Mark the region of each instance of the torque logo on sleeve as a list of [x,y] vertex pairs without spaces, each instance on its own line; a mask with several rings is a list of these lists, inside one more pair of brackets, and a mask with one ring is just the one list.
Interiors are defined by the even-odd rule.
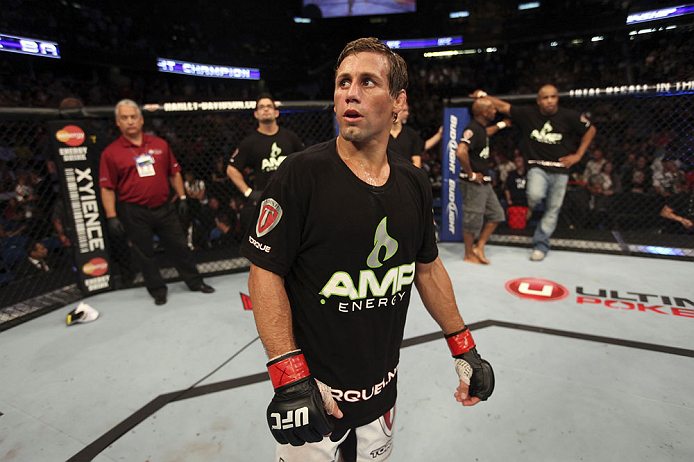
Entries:
[[553,281],[535,278],[518,278],[508,281],[505,285],[506,290],[512,294],[521,298],[529,299],[539,301],[557,301],[568,297],[569,293],[567,288]]
[[282,208],[278,202],[271,198],[267,198],[260,204],[260,211],[256,227],[256,233],[258,238],[264,236],[277,226],[282,216]]

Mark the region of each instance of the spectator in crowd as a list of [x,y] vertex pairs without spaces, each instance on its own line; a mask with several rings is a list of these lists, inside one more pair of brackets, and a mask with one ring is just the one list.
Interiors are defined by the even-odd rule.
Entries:
[[30,182],[30,172],[22,171],[17,174],[17,183],[15,187],[15,197],[24,214],[27,219],[32,218],[39,198]]
[[662,169],[660,169],[653,174],[653,188],[656,194],[664,197],[668,197],[674,194],[681,192],[684,185],[684,174],[679,167],[679,161],[673,157],[667,156],[662,158]]
[[652,181],[652,177],[650,168],[648,168],[647,163],[648,162],[646,156],[641,156],[637,157],[634,167],[626,173],[626,181],[625,190],[630,192],[644,194],[650,192]]
[[132,244],[135,255],[140,264],[147,289],[159,306],[167,302],[167,288],[155,260],[153,245],[153,237],[155,233],[174,258],[176,268],[185,281],[190,290],[211,293],[215,290],[205,283],[199,273],[189,250],[174,207],[169,199],[170,193],[169,182],[177,194],[179,215],[186,216],[188,206],[178,163],[166,142],[162,139],[143,133],[144,120],[139,107],[134,101],[126,99],[119,102],[115,108],[116,122],[121,132],[121,137],[106,148],[102,154],[99,172],[102,202],[108,222],[109,233],[117,238],[126,235]]
[[[529,167],[527,179],[527,193],[529,214],[539,202],[545,199],[545,208],[543,216],[535,231],[531,256],[531,261],[542,261],[550,248],[549,240],[556,227],[558,216],[565,194],[569,176],[569,169],[580,161],[596,133],[596,129],[586,117],[575,111],[559,107],[558,89],[552,85],[545,85],[538,91],[537,106],[517,107],[496,98],[490,98],[497,110],[511,117],[513,121],[521,130],[522,141]],[[486,92],[479,90],[472,95],[477,98],[487,96]],[[576,139],[581,139],[576,146]]]
[[401,155],[416,166],[421,168],[422,162],[422,154],[425,150],[425,142],[415,130],[406,125],[409,115],[409,108],[406,102],[405,106],[394,121],[392,125],[388,144],[388,148]]
[[561,212],[561,219],[568,228],[572,230],[577,229],[601,229],[607,224],[608,214],[608,199],[603,193],[603,188],[604,180],[602,175],[598,174],[593,174],[588,179],[587,186],[574,189],[567,192],[565,202]]
[[19,265],[14,273],[19,277],[31,276],[46,273],[60,268],[61,266],[59,262],[49,251],[43,243],[37,240],[29,240],[26,247],[27,256]]
[[581,181],[587,182],[590,177],[596,174],[600,174],[604,165],[608,160],[604,158],[602,149],[598,148],[594,148],[591,154],[591,158],[586,164],[585,168],[581,177]]
[[680,234],[685,233],[692,234],[694,231],[694,182],[689,184],[689,191],[679,193],[667,197],[666,203],[662,208],[660,212],[660,216],[665,219],[663,229],[665,233]]
[[230,248],[237,246],[240,241],[242,236],[237,232],[236,221],[235,217],[227,213],[221,212],[215,218],[216,227],[220,232],[220,234],[213,244],[217,247]]
[[620,175],[619,177],[614,170],[614,166],[613,162],[608,160],[603,165],[600,174],[603,178],[603,195],[609,196],[620,193],[622,192],[621,181]]
[[[253,115],[258,122],[258,128],[242,141],[234,154],[231,158],[226,169],[227,174],[234,184],[247,200],[242,213],[242,228],[246,230],[252,213],[263,190],[274,173],[287,156],[304,149],[304,144],[294,132],[279,125],[277,121],[280,114],[273,97],[267,93],[262,93],[256,100],[256,108]],[[254,175],[253,189],[248,185],[242,173],[246,168],[252,168]]]

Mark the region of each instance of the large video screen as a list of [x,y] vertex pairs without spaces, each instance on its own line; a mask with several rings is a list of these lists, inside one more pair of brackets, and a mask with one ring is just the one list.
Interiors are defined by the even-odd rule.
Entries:
[[316,17],[329,18],[354,16],[377,15],[403,13],[410,13],[416,11],[416,0],[303,0],[303,15],[309,17]]

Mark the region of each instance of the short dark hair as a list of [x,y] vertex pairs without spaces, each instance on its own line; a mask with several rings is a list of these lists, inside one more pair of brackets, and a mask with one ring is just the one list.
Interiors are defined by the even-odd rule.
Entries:
[[271,94],[267,92],[263,92],[258,95],[256,99],[256,109],[261,99],[270,99],[272,102],[274,108],[276,108],[275,100]]
[[363,52],[372,52],[385,55],[390,63],[388,72],[389,94],[395,98],[399,94],[401,90],[406,90],[408,83],[408,77],[407,66],[403,58],[392,50],[380,40],[374,37],[357,39],[347,44],[339,55],[335,69],[335,76],[343,60],[348,56]]

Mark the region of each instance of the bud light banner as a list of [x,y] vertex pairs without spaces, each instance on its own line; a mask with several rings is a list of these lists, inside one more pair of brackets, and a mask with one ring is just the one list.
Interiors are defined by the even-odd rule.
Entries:
[[48,122],[47,127],[61,181],[62,199],[65,203],[66,216],[69,221],[64,227],[67,231],[74,250],[75,264],[81,289],[88,294],[111,289],[111,261],[105,245],[105,219],[99,203],[97,158],[99,154],[95,149],[94,144],[88,142],[84,127],[81,122],[73,121]]
[[460,167],[456,157],[456,150],[464,128],[470,121],[469,113],[467,108],[444,108],[444,147],[442,165],[442,224],[439,234],[440,241],[462,241],[462,198],[458,188],[458,182]]

